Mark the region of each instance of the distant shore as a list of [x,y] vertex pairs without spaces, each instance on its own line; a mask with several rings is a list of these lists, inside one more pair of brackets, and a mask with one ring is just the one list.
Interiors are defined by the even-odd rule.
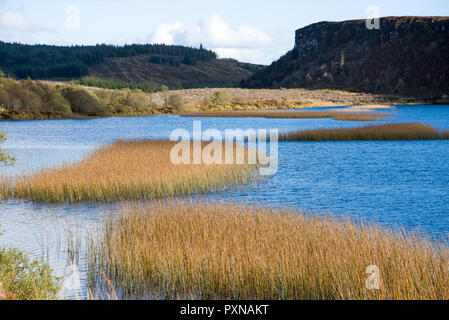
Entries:
[[[362,113],[373,112],[379,109],[388,109],[395,105],[438,104],[449,104],[449,101],[420,99],[395,95],[350,92],[338,90],[320,89],[261,89],[217,88],[187,89],[148,93],[138,90],[124,89],[120,90],[81,86],[68,82],[42,81],[3,79],[5,89],[23,90],[23,97],[34,97],[32,101],[22,101],[18,104],[9,105],[14,99],[6,99],[4,104],[0,100],[0,120],[35,120],[58,119],[82,119],[116,117],[139,117],[161,115],[181,115],[204,112],[275,110],[298,109],[328,107],[347,107],[331,110],[339,113],[352,112]],[[50,101],[44,96],[36,98],[36,94],[29,94],[30,90],[38,94],[43,91],[38,88],[43,88],[59,98]],[[41,106],[37,105],[35,101],[41,101]],[[83,99],[88,102],[83,103]]]

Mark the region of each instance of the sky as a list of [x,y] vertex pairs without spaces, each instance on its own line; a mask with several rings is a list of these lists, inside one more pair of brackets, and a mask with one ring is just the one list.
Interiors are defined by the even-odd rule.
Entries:
[[293,48],[295,30],[313,23],[323,21],[338,21],[354,19],[364,19],[377,16],[416,15],[423,16],[449,16],[449,2],[445,0],[351,0],[317,0],[313,1],[291,0],[230,0],[224,1],[202,0],[28,0],[0,0],[0,41],[11,42],[68,45],[91,45],[101,43],[122,45],[132,43],[153,43],[176,44],[197,47],[201,44],[208,49],[214,50],[220,57],[237,59],[244,62],[269,64]]

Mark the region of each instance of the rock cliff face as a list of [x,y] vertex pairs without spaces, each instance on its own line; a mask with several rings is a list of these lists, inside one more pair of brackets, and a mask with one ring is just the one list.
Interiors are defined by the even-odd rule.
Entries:
[[320,22],[297,30],[294,49],[265,69],[256,73],[242,84],[248,87],[269,87],[276,88],[283,87],[330,88],[384,93],[388,93],[447,94],[449,90],[449,17],[389,17],[380,19],[380,29],[368,29],[365,20],[359,20],[340,22]]

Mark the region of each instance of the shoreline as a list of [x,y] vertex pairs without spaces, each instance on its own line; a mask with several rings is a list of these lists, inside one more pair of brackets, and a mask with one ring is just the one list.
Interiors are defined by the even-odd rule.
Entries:
[[[14,110],[4,107],[0,107],[0,121],[55,120],[79,120],[121,117],[147,117],[165,115],[180,115],[197,113],[218,112],[260,111],[296,109],[316,109],[336,107],[333,111],[341,113],[350,112],[374,112],[379,109],[391,109],[399,105],[449,105],[449,101],[444,100],[438,101],[413,97],[408,97],[367,93],[360,93],[337,90],[319,89],[252,89],[230,88],[212,88],[173,90],[165,92],[145,93],[139,90],[125,90],[104,89],[96,87],[74,86],[70,83],[42,81],[36,81],[34,83],[42,83],[54,88],[60,87],[79,88],[98,98],[104,109],[106,114],[89,116],[85,114],[75,112],[68,114],[56,113],[49,111],[44,111],[43,107],[30,111],[24,109],[20,110]],[[137,98],[147,97],[147,104],[137,107],[131,107],[125,104],[110,106],[106,100],[102,99],[104,95],[129,94],[135,94]],[[180,106],[169,105],[167,100],[175,95],[182,101]],[[219,93],[223,101],[210,100]]]
[[[146,93],[140,90],[121,89],[121,90],[81,86],[70,83],[26,80],[18,81],[7,78],[0,80],[6,88],[19,88],[22,93],[33,89],[36,96],[44,89],[52,93],[59,101],[54,106],[47,96],[39,96],[39,103],[30,107],[30,101],[23,99],[17,105],[13,105],[3,98],[5,104],[0,104],[0,121],[6,120],[19,121],[27,120],[92,119],[116,117],[142,117],[162,115],[183,115],[204,112],[272,111],[294,109],[329,108],[336,107],[335,111],[342,114],[348,111],[361,113],[392,108],[396,105],[449,105],[449,100],[432,97],[427,97],[365,93],[325,89],[253,89],[231,88],[210,88],[173,90],[151,93]],[[6,92],[6,98],[13,93]]]
[[[71,117],[65,117],[43,114],[39,114],[22,112],[11,117],[0,114],[0,123],[4,121],[28,121],[51,120],[88,120],[112,118],[134,118],[145,117],[168,116],[182,116],[188,113],[189,114],[213,112],[222,112],[237,113],[241,111],[261,111],[278,111],[308,109],[337,108],[331,110],[342,114],[350,112],[365,113],[376,111],[380,109],[385,109],[394,110],[395,107],[400,106],[449,106],[449,103],[435,104],[430,105],[418,102],[414,103],[389,104],[383,105],[331,105],[309,106],[286,108],[270,108],[266,109],[262,108],[255,108],[251,104],[246,107],[235,110],[230,110],[227,108],[219,108],[207,111],[188,108],[188,110],[179,112],[167,113],[118,114],[103,116],[90,116],[75,114]],[[307,111],[311,113],[315,111]]]

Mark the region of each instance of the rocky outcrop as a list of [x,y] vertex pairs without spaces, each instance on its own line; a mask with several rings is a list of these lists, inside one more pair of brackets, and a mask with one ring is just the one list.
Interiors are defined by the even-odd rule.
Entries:
[[380,19],[380,29],[368,29],[365,19],[341,22],[322,22],[297,30],[294,49],[265,69],[256,73],[243,84],[248,87],[331,88],[382,93],[434,93],[441,94],[449,92],[449,17],[388,17]]

